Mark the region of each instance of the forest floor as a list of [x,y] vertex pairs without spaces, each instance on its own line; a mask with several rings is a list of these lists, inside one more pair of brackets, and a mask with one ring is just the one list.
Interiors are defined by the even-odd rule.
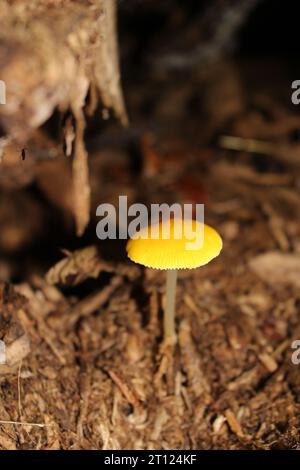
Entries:
[[[94,216],[88,233],[79,243],[74,241],[64,203],[68,188],[55,186],[54,179],[47,187],[40,171],[35,183],[7,195],[2,181],[1,236],[0,338],[6,343],[7,364],[0,366],[0,449],[300,449],[300,366],[292,363],[292,342],[300,338],[300,226],[299,222],[300,192],[299,142],[300,114],[281,103],[276,87],[273,94],[259,87],[251,91],[235,64],[222,64],[209,76],[193,75],[187,86],[185,77],[173,86],[163,76],[146,88],[141,82],[126,92],[131,124],[130,130],[121,130],[117,125],[105,127],[101,135],[87,134],[94,208],[103,201],[117,204],[119,195],[127,194],[130,202],[205,202],[205,221],[221,233],[225,244],[221,255],[204,268],[179,272],[176,307],[178,343],[174,348],[164,345],[162,337],[162,305],[166,273],[135,265],[126,258],[125,244],[119,241],[101,242],[96,237]],[[222,135],[253,138],[273,143],[275,151],[270,155],[225,149],[220,139]],[[16,222],[4,216],[10,203],[14,209]],[[61,175],[61,161],[53,161],[51,169]],[[30,147],[26,160],[17,164],[30,166]]]

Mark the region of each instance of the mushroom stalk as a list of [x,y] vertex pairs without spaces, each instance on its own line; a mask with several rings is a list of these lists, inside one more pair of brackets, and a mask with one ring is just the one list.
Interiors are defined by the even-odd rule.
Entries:
[[165,339],[168,338],[175,340],[176,336],[175,329],[175,302],[176,294],[177,272],[176,268],[171,270],[167,270],[166,291],[166,302],[164,314],[164,335]]

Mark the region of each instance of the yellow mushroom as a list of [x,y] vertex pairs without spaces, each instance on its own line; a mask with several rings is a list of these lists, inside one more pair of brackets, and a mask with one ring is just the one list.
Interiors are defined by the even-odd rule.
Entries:
[[[164,314],[164,338],[173,341],[176,339],[175,328],[175,301],[177,274],[177,269],[193,269],[204,265],[208,263],[214,258],[218,256],[222,248],[222,240],[219,234],[211,227],[196,220],[187,221],[174,218],[176,219],[169,219],[158,224],[146,227],[137,232],[134,238],[129,239],[126,248],[128,256],[131,260],[135,262],[151,268],[165,270],[167,271],[166,291],[166,300]],[[194,243],[196,239],[199,239],[199,234],[202,235],[200,246]]]

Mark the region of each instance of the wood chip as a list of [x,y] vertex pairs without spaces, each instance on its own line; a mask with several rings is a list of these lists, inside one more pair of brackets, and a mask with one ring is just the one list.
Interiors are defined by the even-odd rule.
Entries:
[[217,416],[217,417],[214,421],[212,425],[214,434],[215,433],[218,434],[221,429],[223,425],[226,420],[225,416],[221,414]]
[[2,435],[0,435],[0,447],[5,450],[16,450],[16,446],[13,440],[12,440],[6,436]]
[[225,412],[225,416],[228,424],[232,432],[241,438],[244,437],[244,434],[241,427],[234,414],[230,409],[227,409]]
[[276,371],[278,367],[278,365],[274,358],[270,356],[270,355],[266,353],[261,353],[263,354],[259,354],[258,356],[260,360],[267,369],[268,371],[272,373]]

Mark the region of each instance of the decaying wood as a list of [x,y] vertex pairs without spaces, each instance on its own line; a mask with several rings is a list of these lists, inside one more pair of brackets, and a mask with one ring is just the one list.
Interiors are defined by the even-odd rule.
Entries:
[[[0,123],[7,137],[2,141],[2,155],[5,155],[5,145],[13,140],[24,146],[35,129],[42,125],[53,113],[56,108],[63,112],[72,111],[76,120],[73,171],[74,193],[74,212],[78,236],[82,234],[89,220],[90,203],[87,155],[84,145],[84,117],[83,110],[90,91],[95,105],[99,99],[105,108],[111,108],[124,125],[128,123],[120,85],[116,31],[116,0],[94,0],[87,2],[83,0],[51,2],[47,0],[34,0],[30,2],[17,1],[1,1],[0,12],[2,23],[0,35],[0,59],[1,79],[6,83],[6,104],[0,108]],[[70,154],[70,140],[67,139],[66,145]]]
[[1,78],[6,84],[6,105],[1,107],[1,123],[7,133],[15,137],[24,138],[34,129],[42,124],[50,117],[56,107],[63,109],[70,108],[77,99],[79,90],[86,84],[86,93],[93,84],[105,106],[112,108],[123,123],[127,122],[126,114],[119,82],[118,55],[115,21],[116,22],[115,1],[97,0],[87,2],[82,0],[57,2],[50,2],[46,0],[34,0],[30,2],[18,1],[2,1],[0,7],[2,23],[0,37],[1,45],[0,54]]

